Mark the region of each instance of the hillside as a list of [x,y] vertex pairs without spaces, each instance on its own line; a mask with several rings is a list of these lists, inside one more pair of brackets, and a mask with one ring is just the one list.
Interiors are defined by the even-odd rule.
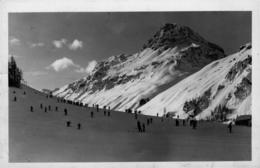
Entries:
[[190,115],[195,115],[197,119],[203,119],[212,118],[216,119],[235,118],[239,115],[251,114],[251,83],[252,67],[251,44],[247,44],[240,47],[239,52],[218,60],[214,61],[199,71],[181,81],[170,88],[159,94],[143,106],[139,108],[144,114],[154,115],[158,114],[163,115],[166,108],[166,112],[174,113],[176,117],[185,118]]
[[[146,133],[138,133],[135,120],[133,114],[111,111],[110,117],[104,115],[104,110],[100,108],[99,112],[90,107],[84,107],[63,103],[55,97],[51,98],[44,94],[29,87],[22,85],[21,89],[9,87],[9,161],[12,162],[112,162],[155,161],[242,161],[251,159],[251,127],[234,126],[232,134],[229,134],[226,125],[214,122],[199,122],[196,131],[187,125],[175,127],[175,120],[169,118],[161,120],[161,117],[153,117],[153,123],[148,126],[145,121],[152,116],[138,115],[138,120],[146,124]],[[66,121],[71,121],[71,127],[66,127]],[[63,115],[65,107],[68,111],[68,116]],[[81,123],[81,130],[77,129],[77,123]],[[90,112],[94,111],[94,118],[91,118]],[[33,106],[33,112],[30,111],[30,106]],[[46,112],[44,110],[45,106],[47,108]],[[59,109],[56,111],[56,105]],[[16,101],[13,100],[16,96]],[[43,108],[39,105],[42,104]],[[51,110],[47,107],[50,106]]]
[[101,106],[109,106],[113,109],[121,111],[124,111],[129,108],[136,109],[161,92],[167,89],[193,73],[199,70],[206,65],[215,60],[225,57],[224,51],[216,45],[205,40],[197,33],[193,31],[188,27],[175,24],[166,24],[158,31],[154,35],[143,47],[141,51],[131,55],[121,54],[116,56],[112,56],[105,60],[98,63],[93,71],[85,77],[74,82],[64,86],[59,89],[54,91],[54,95],[60,97],[73,101],[77,101],[89,104],[98,104]]

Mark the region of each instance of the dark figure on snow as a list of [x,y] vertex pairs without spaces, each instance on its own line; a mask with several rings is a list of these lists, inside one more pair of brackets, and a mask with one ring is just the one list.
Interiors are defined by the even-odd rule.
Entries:
[[141,124],[140,121],[137,121],[137,124],[138,132],[142,132]]
[[142,131],[145,132],[145,124],[143,123],[142,127],[143,127]]
[[193,119],[191,119],[190,121],[190,125],[192,128],[193,124]]
[[66,117],[68,113],[66,107],[64,110],[64,114]]
[[48,109],[50,112],[51,110],[51,106],[49,104]]
[[99,106],[97,104],[96,107],[97,113],[99,110]]
[[104,110],[104,116],[106,116],[106,110]]
[[135,112],[135,119],[137,119],[137,114]]
[[158,112],[157,114],[157,118],[159,116]]
[[23,94],[26,95],[26,94],[25,90]]
[[16,95],[14,98],[14,101],[17,101]]
[[43,107],[43,105],[41,103],[40,106],[41,110]]
[[56,106],[55,110],[58,111],[58,107]]
[[176,121],[175,120],[176,123],[177,128],[179,125],[179,120],[177,118]]
[[150,122],[152,125],[153,119],[153,118],[150,118]]
[[79,122],[78,125],[77,124],[79,131],[81,128],[81,124]]
[[196,129],[197,125],[197,120],[193,120],[192,123],[193,123],[192,126],[193,124],[193,129]]
[[47,107],[45,107],[45,112],[47,112]]
[[150,123],[150,120],[148,118],[147,120],[147,125],[151,124]]
[[231,121],[228,125],[229,133],[232,133],[232,123]]
[[70,127],[71,126],[71,122],[69,121],[66,122],[67,127]]
[[34,107],[30,106],[30,111],[33,112],[33,108]]
[[108,111],[108,116],[110,116],[110,111]]
[[91,113],[91,118],[93,118],[94,114],[92,110]]

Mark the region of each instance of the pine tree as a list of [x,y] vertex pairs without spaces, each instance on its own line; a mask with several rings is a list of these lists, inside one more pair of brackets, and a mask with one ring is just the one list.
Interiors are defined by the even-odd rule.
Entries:
[[18,68],[15,60],[13,56],[12,55],[8,64],[8,74],[9,86],[18,87],[20,87],[22,78],[22,71]]

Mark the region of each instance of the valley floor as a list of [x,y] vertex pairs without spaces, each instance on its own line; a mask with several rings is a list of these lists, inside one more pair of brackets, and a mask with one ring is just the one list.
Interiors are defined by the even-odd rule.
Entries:
[[[146,133],[138,133],[137,128],[137,120],[135,120],[133,114],[112,111],[110,117],[105,116],[102,109],[97,112],[96,109],[76,106],[63,103],[58,103],[56,98],[47,98],[41,93],[25,86],[24,85],[23,89],[9,88],[9,162],[101,162],[146,161],[238,161],[251,160],[251,127],[234,126],[232,135],[228,133],[227,126],[219,123],[211,122],[199,122],[196,130],[194,130],[186,123],[184,127],[181,122],[179,127],[176,128],[174,119],[165,119],[162,123],[161,118],[153,117],[153,123],[146,127]],[[147,118],[152,116],[139,115],[138,120],[145,123]],[[44,113],[44,107],[50,105],[52,109]],[[66,121],[71,121],[72,127],[66,127]],[[68,116],[64,116],[64,108],[68,108]],[[76,126],[80,122],[82,127],[79,131]],[[94,118],[89,117],[92,110],[94,113]],[[34,111],[30,113],[30,106],[33,106]],[[39,108],[41,103],[43,104],[43,109]],[[59,111],[54,110],[56,105]],[[13,101],[16,95],[17,101]]]

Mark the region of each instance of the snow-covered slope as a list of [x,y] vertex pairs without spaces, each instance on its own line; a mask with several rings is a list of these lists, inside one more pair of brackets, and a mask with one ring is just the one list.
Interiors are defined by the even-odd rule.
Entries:
[[202,69],[161,93],[155,97],[143,106],[139,108],[144,114],[155,115],[158,113],[162,115],[166,112],[174,113],[175,117],[179,115],[180,118],[186,118],[188,114],[195,115],[197,119],[203,119],[215,117],[217,119],[234,118],[238,115],[251,114],[251,67],[252,69],[251,60],[251,43],[240,47],[240,51],[234,54],[213,62],[206,66]]
[[[153,124],[145,125],[147,133],[138,133],[136,125],[137,121],[134,116],[121,112],[111,111],[110,117],[104,114],[102,109],[98,112],[91,107],[82,107],[58,101],[55,97],[51,98],[40,92],[23,85],[19,88],[9,87],[9,101],[8,116],[9,120],[8,135],[9,144],[8,153],[9,162],[13,164],[28,162],[128,162],[189,161],[247,161],[251,159],[251,127],[236,127],[234,132],[231,136],[227,131],[225,125],[213,122],[205,122],[199,124],[199,128],[195,131],[189,127],[180,125],[179,127],[174,126],[175,121],[168,119],[161,123],[161,118],[141,115],[138,115],[138,120],[142,123],[146,124],[147,118],[153,118]],[[40,103],[45,107],[50,106],[52,110],[44,111],[44,108],[40,108]],[[66,127],[66,121],[71,121],[71,127]],[[68,116],[63,115],[65,107],[68,111]],[[81,129],[77,130],[77,123],[81,123]],[[90,118],[92,110],[94,113],[94,118]],[[30,106],[33,106],[33,112],[30,112]],[[15,96],[18,101],[13,101]],[[57,112],[54,107],[58,107]]]
[[89,104],[98,104],[101,106],[109,106],[113,109],[123,111],[129,108],[139,108],[141,100],[147,101],[166,89],[193,73],[199,70],[209,63],[225,56],[223,51],[220,47],[205,40],[199,35],[187,27],[174,24],[166,24],[144,45],[141,51],[131,55],[127,55],[123,54],[111,57],[98,63],[92,73],[83,78],[54,91],[54,95],[75,101],[78,101]]

